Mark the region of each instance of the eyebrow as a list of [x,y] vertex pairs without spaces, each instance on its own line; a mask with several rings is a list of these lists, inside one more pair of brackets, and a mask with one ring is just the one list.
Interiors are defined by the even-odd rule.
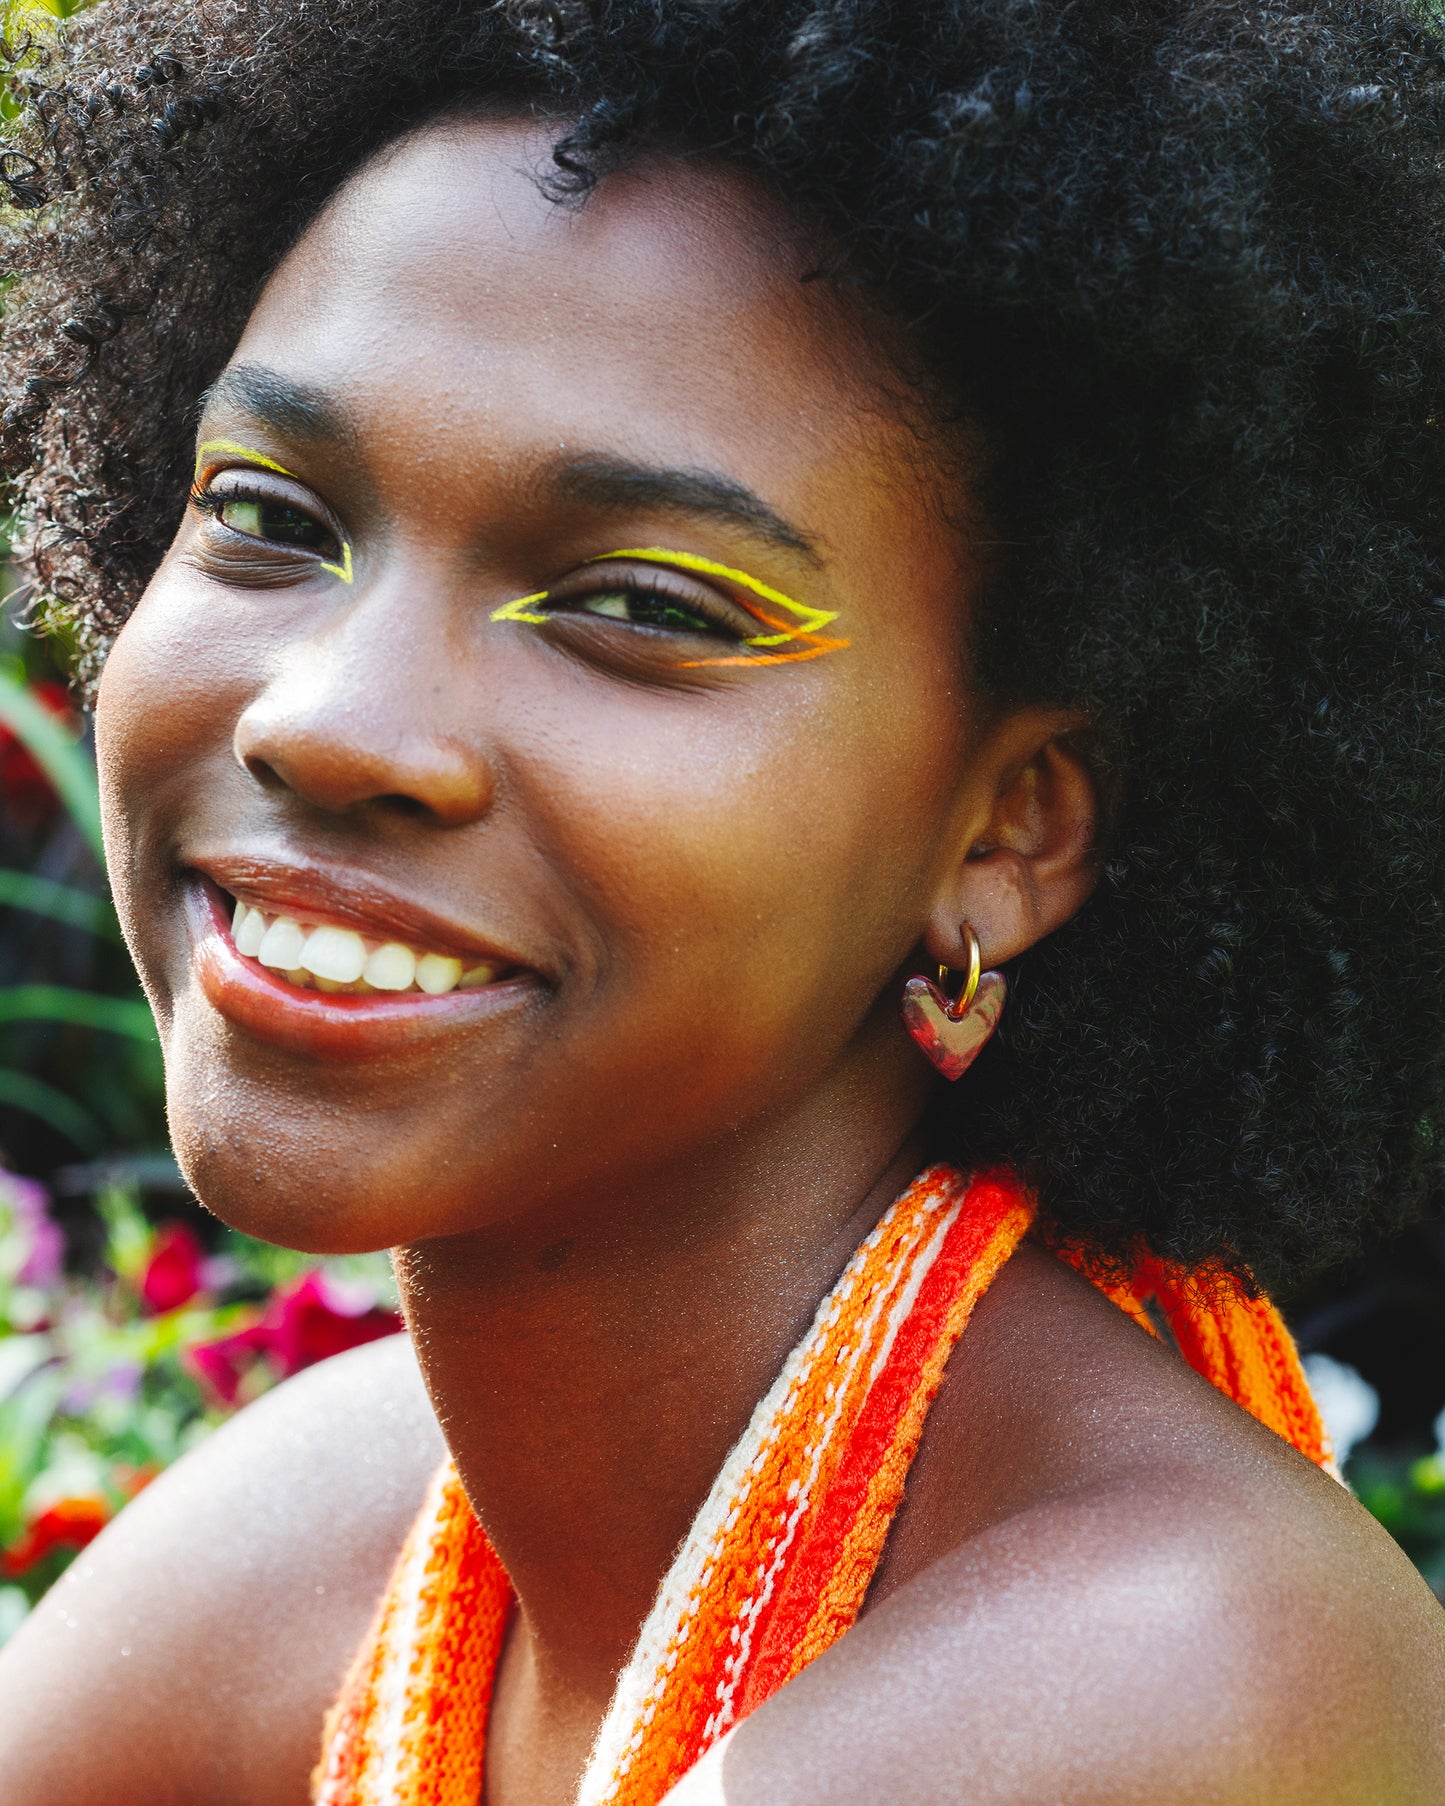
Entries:
[[549,460],[540,473],[540,484],[562,498],[596,507],[641,508],[726,521],[781,549],[799,554],[815,566],[823,563],[814,540],[738,481],[704,468],[666,468],[602,454],[577,454]]
[[[671,468],[602,453],[579,453],[548,458],[535,479],[541,489],[560,499],[598,508],[643,509],[719,520],[738,526],[757,538],[820,567],[824,563],[814,540],[741,482],[707,468]],[[201,397],[200,413],[213,404],[233,405],[286,439],[310,442],[331,441],[355,448],[357,436],[351,422],[321,389],[295,381],[261,365],[242,363],[230,365]]]
[[230,365],[201,397],[199,414],[216,403],[238,407],[260,424],[267,425],[288,439],[312,442],[330,440],[353,446],[356,435],[343,414],[320,389],[295,381],[257,364]]

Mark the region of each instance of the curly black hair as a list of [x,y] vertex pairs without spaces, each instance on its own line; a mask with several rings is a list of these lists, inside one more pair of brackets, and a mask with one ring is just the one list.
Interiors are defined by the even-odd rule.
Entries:
[[195,399],[223,365],[265,275],[333,188],[386,140],[441,111],[483,103],[535,108],[558,121],[553,190],[566,205],[643,144],[734,160],[772,185],[835,251],[835,275],[868,287],[910,325],[921,385],[940,412],[982,423],[992,456],[985,493],[1003,556],[977,628],[982,679],[999,696],[1079,706],[1097,723],[1091,750],[1117,801],[1098,894],[1072,923],[1018,960],[1004,1030],[934,1123],[941,1150],[966,1163],[1009,1160],[1036,1186],[1055,1233],[1120,1259],[1138,1247],[1274,1279],[1328,1262],[1417,1207],[1441,1176],[1445,1137],[1445,673],[1441,150],[1445,148],[1445,37],[1429,7],[1355,0],[479,0],[113,0],[55,42],[8,45],[10,78],[25,110],[0,156],[14,284],[4,322],[0,463],[30,523],[29,558],[41,593],[79,635],[90,674],[163,554],[187,488]]

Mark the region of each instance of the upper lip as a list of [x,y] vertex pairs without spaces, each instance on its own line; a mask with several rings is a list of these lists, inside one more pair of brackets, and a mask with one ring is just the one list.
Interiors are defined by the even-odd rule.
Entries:
[[403,941],[422,948],[443,951],[506,966],[526,964],[516,954],[453,919],[399,895],[373,874],[352,868],[294,864],[259,855],[233,854],[190,860],[193,868],[242,902],[269,913],[316,917],[353,928],[370,939]]

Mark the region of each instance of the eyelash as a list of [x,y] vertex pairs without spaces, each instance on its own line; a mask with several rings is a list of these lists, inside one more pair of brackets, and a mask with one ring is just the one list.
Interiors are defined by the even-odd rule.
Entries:
[[[691,621],[621,621],[617,623],[640,631],[703,634],[735,644],[745,643],[747,637],[737,622],[728,617],[721,606],[670,586],[661,571],[641,577],[598,569],[590,586],[568,590],[560,595],[544,593],[537,603],[559,615],[588,616],[593,619],[617,619],[586,608],[587,601],[610,595],[624,595],[632,606],[653,607],[690,617]],[[334,536],[333,530],[316,515],[260,486],[239,483],[219,494],[197,482],[190,488],[189,499],[199,512],[242,540],[315,556],[321,549],[245,533],[220,519],[223,509],[239,502],[290,512]]]
[[[247,503],[272,509],[288,511],[311,522],[334,539],[338,536],[331,526],[315,514],[258,486],[250,486],[243,483],[219,493],[194,483],[189,492],[189,501],[200,513],[224,527],[226,523],[219,519],[222,509],[236,503]],[[289,551],[311,552],[315,549],[268,540],[227,527],[227,531],[254,543],[279,546]]]
[[604,620],[610,618],[586,609],[587,602],[618,593],[634,603],[651,604],[691,616],[702,625],[695,627],[679,626],[671,629],[661,623],[625,622],[619,624],[647,631],[703,632],[734,642],[743,637],[721,611],[690,591],[685,593],[668,585],[660,574],[644,578],[630,575],[612,576],[604,570],[596,573],[596,580],[588,587],[569,591],[561,595],[548,595],[540,605],[544,609],[553,608],[559,614],[578,614]]
[[[594,586],[548,596],[546,604],[560,614],[587,614],[586,602],[610,594],[622,594],[633,602],[677,611],[691,616],[704,625],[693,629],[678,623],[675,632],[705,632],[735,641],[742,637],[719,610],[714,611],[700,597],[671,588],[659,574],[645,578],[600,572]],[[238,502],[276,509],[285,509],[311,520],[325,531],[333,531],[313,514],[261,487],[242,484],[217,493],[198,484],[191,487],[190,500],[201,514],[225,527],[219,518],[223,509]],[[276,541],[263,540],[234,528],[226,529],[253,543],[282,546],[289,551],[313,551]],[[668,631],[662,623],[624,622],[620,624],[651,631]],[[593,612],[593,619],[608,619]]]

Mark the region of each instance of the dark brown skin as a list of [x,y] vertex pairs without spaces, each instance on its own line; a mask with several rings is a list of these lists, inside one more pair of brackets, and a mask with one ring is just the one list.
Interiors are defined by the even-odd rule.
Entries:
[[[497,1680],[485,1806],[563,1806],[665,1567],[731,1443],[854,1246],[924,1159],[918,1124],[933,1078],[896,1017],[900,977],[961,956],[970,921],[990,962],[1011,957],[1074,913],[1090,892],[1094,793],[1059,713],[993,710],[972,690],[961,647],[976,571],[955,493],[967,446],[931,439],[880,348],[887,334],[806,274],[813,258],[780,204],[729,171],[664,158],[608,181],[580,213],[552,208],[529,175],[546,144],[535,129],[497,121],[436,126],[355,179],[269,283],[234,359],[328,405],[308,421],[223,384],[198,439],[238,441],[290,471],[271,492],[345,533],[354,584],[192,513],[105,670],[98,721],[113,872],[127,930],[164,1035],[176,1146],[206,1203],[246,1231],[315,1250],[393,1246],[430,1405],[523,1605]],[[722,1777],[729,1806],[1169,1801],[1427,1806],[1445,1796],[1445,1620],[1404,1557],[1341,1489],[1227,1402],[1042,1249],[1025,1247],[992,1286],[952,1361],[863,1622],[730,1741]],[[0,1658],[0,1801],[28,1806],[300,1806],[330,1699],[442,1447],[403,1342],[304,1375],[179,1464],[110,1529]],[[301,1052],[228,1020],[197,981],[184,898],[196,870],[258,897],[302,866],[331,893],[426,912],[519,968],[481,1012],[360,1057]],[[849,645],[803,663],[679,668],[737,643],[569,612],[543,628],[490,618],[498,605],[545,588],[572,597],[601,553],[655,545],[714,560],[836,616]],[[581,457],[720,475],[793,529],[657,484],[578,484]],[[725,593],[689,577],[682,590],[738,617]]]

